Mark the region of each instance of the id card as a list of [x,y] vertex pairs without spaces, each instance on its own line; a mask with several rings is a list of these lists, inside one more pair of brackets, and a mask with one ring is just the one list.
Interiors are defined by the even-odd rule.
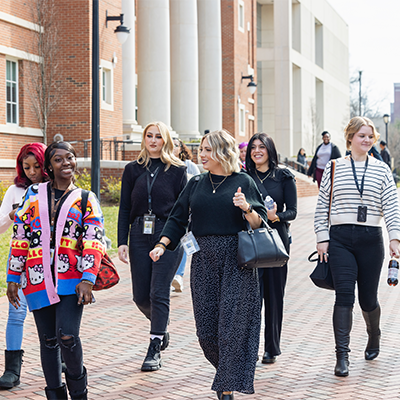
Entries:
[[358,206],[357,218],[357,222],[366,222],[367,218],[367,206]]
[[192,232],[187,232],[181,239],[181,243],[183,247],[185,252],[188,256],[193,254],[200,250],[199,246]]
[[155,225],[156,217],[154,214],[146,214],[144,215],[143,228],[143,234],[154,234],[155,229]]

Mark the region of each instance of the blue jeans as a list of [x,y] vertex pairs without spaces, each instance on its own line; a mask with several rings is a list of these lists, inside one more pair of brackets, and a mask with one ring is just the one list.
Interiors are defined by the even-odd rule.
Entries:
[[183,256],[178,268],[176,275],[179,275],[183,277],[185,269],[187,258],[186,252],[183,252]]
[[[61,363],[61,353],[67,368],[68,375],[73,379],[79,378],[83,373],[83,358],[82,347],[79,336],[80,325],[84,306],[77,304],[77,296],[73,294],[74,295],[60,296],[60,302],[56,304],[33,311],[35,321],[37,328],[40,345],[41,363],[47,386],[50,390],[60,387],[62,384],[61,374],[62,370]],[[71,337],[68,339],[62,339],[62,337]]]
[[151,260],[149,253],[158,241],[162,230],[166,222],[158,219],[155,224],[155,230],[154,234],[143,234],[143,218],[139,217],[131,224],[130,233],[129,250],[133,296],[133,299],[139,309],[151,322],[151,328],[150,333],[154,335],[164,335],[168,325],[170,306],[170,287],[178,267],[179,262],[182,257],[183,248],[180,246],[174,251],[166,250],[162,257],[156,263]]
[[20,300],[20,306],[17,310],[9,302],[9,311],[6,329],[6,347],[8,351],[20,350],[21,348],[23,336],[23,327],[27,312],[27,306],[26,299],[21,289],[19,289],[18,293]]

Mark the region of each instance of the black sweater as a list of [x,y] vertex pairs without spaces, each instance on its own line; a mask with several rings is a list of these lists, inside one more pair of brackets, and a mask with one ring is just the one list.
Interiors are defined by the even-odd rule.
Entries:
[[[176,247],[179,242],[181,237],[185,234],[188,223],[189,215],[191,212],[191,230],[195,236],[222,235],[234,235],[245,228],[245,222],[242,215],[242,209],[233,205],[233,198],[239,186],[246,197],[246,201],[252,205],[255,210],[262,218],[267,219],[267,213],[261,195],[252,179],[246,173],[240,172],[228,176],[224,182],[218,187],[214,194],[210,179],[209,173],[204,173],[192,178],[182,192],[173,208],[161,235],[170,238],[171,244],[167,247],[172,250]],[[211,175],[214,184],[221,182],[224,177],[216,175]]]
[[[126,165],[122,179],[120,205],[118,219],[118,246],[123,245],[127,245],[130,225],[134,221],[136,217],[142,216],[148,212],[148,199],[147,176],[149,174],[144,166],[137,163],[137,160]],[[157,176],[151,191],[152,205],[152,212],[158,218],[162,220],[167,220],[169,214],[180,193],[185,186],[187,182],[186,166],[178,167],[171,165],[169,169],[165,171],[165,166],[160,159],[152,159],[151,165],[147,167],[153,172],[159,167]]]

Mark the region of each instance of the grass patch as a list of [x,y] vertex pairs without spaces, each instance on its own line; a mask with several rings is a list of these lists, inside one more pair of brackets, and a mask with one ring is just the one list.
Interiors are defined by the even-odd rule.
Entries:
[[[106,236],[112,241],[112,248],[107,251],[111,257],[117,254],[117,234],[118,206],[103,206],[102,209],[104,217],[105,227]],[[7,261],[9,254],[10,246],[10,240],[12,232],[12,225],[5,234],[0,235],[0,296],[4,295],[6,291],[6,271]]]

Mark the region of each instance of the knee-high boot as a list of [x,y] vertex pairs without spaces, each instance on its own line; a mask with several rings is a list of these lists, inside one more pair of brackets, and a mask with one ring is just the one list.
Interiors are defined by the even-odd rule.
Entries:
[[333,324],[336,347],[336,358],[337,360],[334,372],[336,376],[348,376],[349,372],[348,368],[349,362],[348,354],[350,351],[349,345],[350,339],[350,333],[352,326],[352,313],[353,307],[334,306],[333,319]]
[[381,332],[379,327],[381,311],[379,303],[378,305],[373,311],[369,312],[362,311],[363,316],[366,323],[367,331],[369,338],[365,352],[365,360],[372,360],[376,358],[379,354],[380,348],[380,340]]
[[68,368],[65,374],[66,380],[67,385],[71,399],[72,400],[87,400],[87,372],[85,367],[83,367],[83,371],[82,375],[78,378],[71,378],[68,374]]

